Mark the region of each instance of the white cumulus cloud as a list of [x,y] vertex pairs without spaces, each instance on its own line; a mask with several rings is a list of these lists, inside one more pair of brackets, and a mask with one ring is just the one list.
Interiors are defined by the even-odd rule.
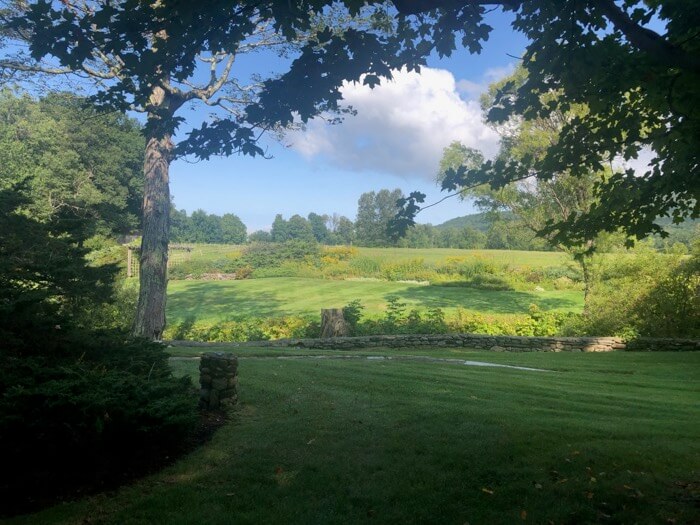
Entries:
[[394,73],[393,81],[385,81],[374,89],[358,84],[345,84],[342,91],[345,103],[357,110],[357,116],[348,116],[342,124],[329,125],[319,119],[310,122],[305,131],[290,136],[292,147],[308,158],[321,158],[333,165],[352,171],[371,171],[388,173],[406,178],[421,177],[430,180],[434,178],[443,149],[453,141],[460,141],[466,145],[480,150],[489,158],[497,152],[499,139],[496,133],[483,122],[480,108],[477,101],[460,99],[457,83],[452,73],[446,70],[423,67],[420,74],[403,70]]

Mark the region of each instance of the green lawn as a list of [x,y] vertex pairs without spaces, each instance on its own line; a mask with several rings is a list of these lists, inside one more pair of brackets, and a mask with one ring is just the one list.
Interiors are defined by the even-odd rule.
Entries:
[[[231,420],[210,443],[159,474],[111,494],[59,506],[9,523],[165,523],[169,524],[288,523],[494,523],[700,523],[699,493],[700,463],[700,353],[499,354],[440,349],[418,353],[545,368],[549,373],[396,360],[340,359],[279,360],[252,356],[273,355],[268,350],[240,349],[240,401]],[[174,362],[177,373],[196,375],[196,361]]]
[[168,322],[176,323],[190,317],[200,320],[216,320],[254,316],[267,317],[304,314],[318,315],[321,308],[341,307],[356,299],[360,299],[366,308],[365,313],[374,314],[384,310],[388,296],[395,295],[408,304],[408,308],[419,307],[441,307],[448,313],[459,307],[486,314],[507,314],[526,313],[530,304],[535,303],[544,310],[580,311],[583,303],[583,292],[571,290],[535,292],[482,290],[466,287],[452,287],[381,281],[348,281],[294,278],[287,277],[236,281],[171,281],[168,286]]

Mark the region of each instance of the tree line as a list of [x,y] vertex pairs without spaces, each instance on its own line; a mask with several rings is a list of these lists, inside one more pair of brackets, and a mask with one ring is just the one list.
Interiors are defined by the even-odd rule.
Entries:
[[[356,220],[337,214],[320,214],[312,212],[305,217],[295,214],[287,219],[281,214],[276,215],[269,231],[259,230],[247,234],[247,228],[239,217],[231,213],[221,216],[199,209],[188,215],[186,211],[172,208],[170,241],[177,243],[212,243],[216,244],[279,243],[296,240],[331,245],[350,245],[370,247],[434,248],[551,251],[560,249],[545,238],[538,236],[528,223],[510,210],[489,210],[453,219],[439,225],[425,224],[413,224],[399,239],[392,236],[390,224],[398,210],[397,200],[403,196],[401,189],[364,192],[359,199]],[[691,221],[676,226],[665,221],[665,230],[669,234],[667,238],[654,237],[654,248],[662,250],[675,246],[675,250],[689,248],[698,235],[696,223]],[[448,153],[455,146],[445,149]]]

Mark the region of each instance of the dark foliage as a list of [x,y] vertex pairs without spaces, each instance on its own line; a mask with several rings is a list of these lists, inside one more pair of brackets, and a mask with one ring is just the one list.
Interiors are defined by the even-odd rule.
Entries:
[[160,465],[169,457],[183,450],[196,421],[196,400],[188,379],[176,379],[171,376],[166,354],[161,345],[144,341],[124,342],[111,335],[72,335],[61,338],[62,355],[35,355],[23,358],[4,352],[0,356],[0,448],[4,457],[0,489],[5,499],[0,512],[7,514],[29,510],[63,497],[76,496],[84,492],[113,487],[122,481]]
[[295,261],[302,261],[308,258],[313,258],[318,256],[320,252],[320,246],[314,241],[291,240],[280,243],[258,243],[248,246],[241,257],[236,262],[241,266],[249,266],[253,268],[266,268],[275,267],[286,262]]
[[2,455],[0,475],[1,515],[29,510],[60,497],[70,497],[85,491],[110,487],[163,461],[183,448],[196,420],[196,400],[188,382],[172,378],[162,346],[142,341],[131,341],[117,332],[97,332],[77,327],[100,304],[110,300],[115,266],[88,266],[83,245],[89,229],[85,219],[65,212],[41,221],[26,213],[32,199],[25,183],[0,187],[0,406],[0,450]]

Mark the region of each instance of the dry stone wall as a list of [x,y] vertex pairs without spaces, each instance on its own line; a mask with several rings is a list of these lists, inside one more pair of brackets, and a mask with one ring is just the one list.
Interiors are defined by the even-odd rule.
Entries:
[[215,410],[235,404],[237,400],[237,387],[238,381],[237,374],[238,360],[236,356],[222,352],[212,352],[203,354],[200,361],[200,408],[207,410]]
[[622,339],[613,337],[535,337],[495,336],[475,334],[453,334],[431,335],[387,335],[306,339],[283,339],[268,341],[205,343],[190,341],[170,341],[173,345],[194,347],[198,346],[205,347],[283,347],[337,350],[344,350],[386,347],[390,348],[451,347],[462,347],[479,350],[521,352],[597,352],[620,351],[700,351],[700,339],[640,338],[626,342]]
[[[627,343],[623,339],[612,337],[539,337],[495,336],[474,334],[431,335],[388,335],[307,339],[286,339],[240,343],[239,346],[274,347],[290,347],[335,350],[370,348],[461,347],[492,351],[528,352],[604,352],[624,350],[631,351],[700,351],[700,340],[680,339],[640,338]],[[229,346],[233,343],[222,343]]]

